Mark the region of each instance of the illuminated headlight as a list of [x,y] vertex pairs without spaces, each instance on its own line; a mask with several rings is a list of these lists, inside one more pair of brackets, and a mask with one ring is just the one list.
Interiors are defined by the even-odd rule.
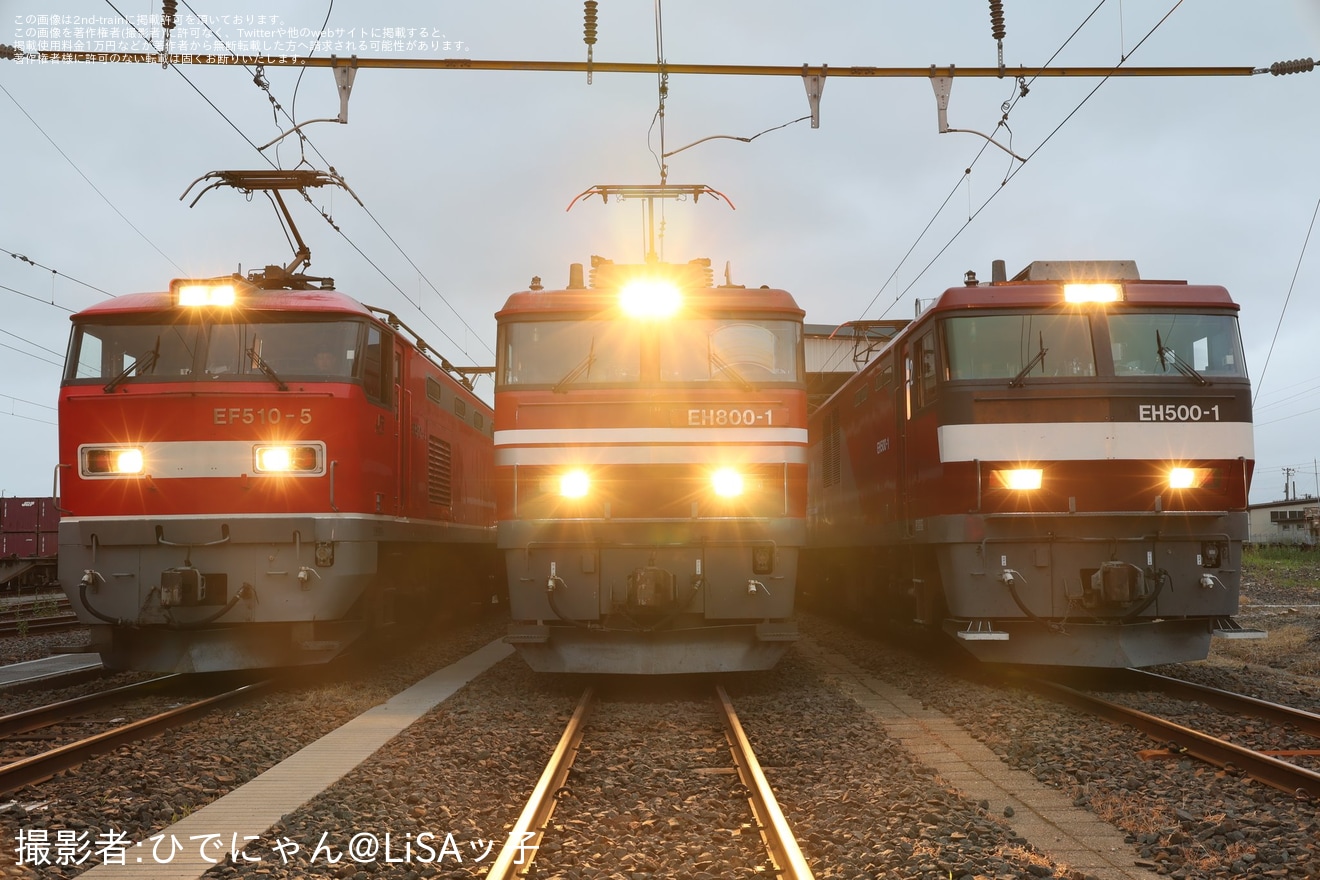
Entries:
[[143,451],[140,447],[89,447],[81,450],[81,473],[85,476],[130,476],[139,475],[144,472],[145,463]]
[[236,300],[237,292],[235,284],[231,281],[197,281],[177,279],[171,283],[171,291],[175,305],[186,307],[223,306],[232,306]]
[[254,470],[259,473],[286,473],[303,474],[320,472],[321,466],[320,447],[313,445],[284,445],[254,446]]
[[1102,303],[1117,302],[1123,299],[1121,285],[1109,283],[1073,283],[1064,285],[1064,298],[1067,303]]
[[630,316],[638,318],[664,318],[672,315],[680,308],[682,298],[679,289],[671,282],[656,280],[637,280],[628,283],[620,290],[619,303],[623,311]]
[[1042,484],[1042,469],[1019,468],[1021,469],[1002,469],[992,471],[992,476],[1000,488],[1020,491],[1039,490]]
[[739,472],[731,468],[722,468],[711,474],[711,481],[715,493],[721,497],[728,498],[736,497],[742,494],[744,487],[743,478]]
[[1214,479],[1215,474],[1212,468],[1197,468],[1175,467],[1170,469],[1168,477],[1168,484],[1170,489],[1192,489],[1204,487]]
[[590,487],[590,480],[586,472],[581,470],[574,470],[561,475],[559,485],[560,496],[567,498],[582,498],[588,495]]

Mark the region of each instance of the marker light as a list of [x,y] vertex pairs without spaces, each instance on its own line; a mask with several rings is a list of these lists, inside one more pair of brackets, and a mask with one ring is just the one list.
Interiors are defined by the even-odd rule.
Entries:
[[1064,285],[1064,293],[1065,301],[1071,303],[1103,303],[1116,302],[1122,300],[1122,289],[1120,285],[1109,283],[1072,283]]
[[83,476],[130,476],[139,475],[144,472],[144,459],[143,450],[138,447],[94,447],[81,450],[81,471]]
[[1169,488],[1176,489],[1202,488],[1212,481],[1214,477],[1214,470],[1210,468],[1197,468],[1175,467],[1170,469],[1168,479]]
[[314,445],[282,445],[256,446],[253,450],[254,470],[259,473],[289,473],[302,474],[317,473],[321,472],[319,447]]
[[190,307],[217,306],[232,306],[236,298],[236,289],[233,281],[198,281],[176,280],[171,282],[171,290],[175,304],[179,306]]
[[620,306],[627,315],[638,318],[665,318],[674,314],[681,304],[681,294],[675,285],[667,281],[647,279],[642,279],[629,282],[622,287],[619,296]]
[[560,493],[563,498],[583,498],[588,494],[590,486],[590,480],[585,471],[575,470],[563,474],[560,478]]
[[711,479],[714,490],[720,497],[729,498],[736,497],[742,494],[744,486],[742,475],[732,468],[721,468],[712,474]]
[[1018,491],[1039,490],[1042,484],[1042,469],[1035,469],[1023,468],[1019,469],[1010,469],[994,470],[992,474],[1000,487]]

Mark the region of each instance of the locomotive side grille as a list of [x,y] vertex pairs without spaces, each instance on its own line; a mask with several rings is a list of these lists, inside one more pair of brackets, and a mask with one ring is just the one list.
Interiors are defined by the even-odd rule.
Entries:
[[427,463],[427,474],[428,502],[445,507],[452,505],[452,454],[450,442],[432,436],[428,438]]
[[834,409],[825,416],[825,435],[823,441],[823,484],[828,487],[839,484],[841,480],[841,437],[838,410]]

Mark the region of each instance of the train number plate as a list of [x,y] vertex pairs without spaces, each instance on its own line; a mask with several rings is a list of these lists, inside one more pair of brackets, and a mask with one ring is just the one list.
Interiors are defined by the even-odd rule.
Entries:
[[1208,405],[1192,404],[1171,404],[1147,403],[1138,405],[1138,420],[1144,422],[1216,422],[1221,420],[1219,404]]
[[773,414],[771,409],[760,410],[752,408],[690,408],[685,411],[687,415],[686,424],[691,427],[764,426],[773,424]]

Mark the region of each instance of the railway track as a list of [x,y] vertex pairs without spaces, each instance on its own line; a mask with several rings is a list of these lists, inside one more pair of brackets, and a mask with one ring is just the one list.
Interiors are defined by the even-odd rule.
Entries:
[[[91,757],[183,724],[203,715],[219,706],[255,694],[272,682],[267,680],[230,688],[124,724],[118,717],[107,722],[89,721],[90,725],[111,724],[101,732],[8,761],[0,767],[0,794],[44,781],[61,771],[77,766]],[[58,734],[34,736],[34,732],[63,725],[108,707],[116,707],[155,693],[187,677],[172,675],[39,707],[0,717],[0,744],[61,738]]]
[[[1320,772],[1283,758],[1320,757],[1320,749],[1254,749],[1225,737],[1234,735],[1217,736],[1203,730],[1046,679],[1027,679],[1028,685],[1055,699],[1116,723],[1130,725],[1166,745],[1170,754],[1195,758],[1230,772],[1241,773],[1302,800],[1320,801]],[[1120,671],[1118,681],[1125,686],[1158,691],[1174,699],[1213,706],[1236,720],[1245,717],[1265,720],[1275,725],[1287,725],[1304,735],[1320,740],[1320,715],[1251,697],[1135,669]]]
[[[569,785],[597,700],[595,689],[589,688],[583,694],[548,763],[486,879],[499,880],[531,876],[537,855],[550,852],[542,861],[573,860],[573,847],[558,837],[590,834],[594,823],[574,815],[551,821],[560,803],[595,784],[608,788],[610,780],[586,778],[603,775],[600,768],[580,771],[574,786]],[[723,829],[732,838],[742,837],[742,845],[749,845],[742,831],[750,826],[759,831],[766,863],[749,869],[752,873],[770,872],[787,880],[802,880],[813,877],[724,689],[716,684],[714,698],[734,765],[687,768],[713,785],[733,774],[749,803],[751,821]],[[662,737],[648,737],[639,745],[647,758],[651,775],[666,774],[665,761],[683,762],[683,757],[656,740]],[[577,815],[608,816],[612,812],[591,801],[577,805]],[[621,755],[616,744],[605,743],[600,755]],[[555,866],[537,863],[536,871],[553,871]],[[702,754],[717,752],[717,748],[696,748]],[[666,824],[677,824],[681,821],[670,815]],[[709,848],[707,844],[695,844],[698,849]],[[699,726],[699,719],[684,719]],[[613,771],[607,759],[604,770]],[[725,819],[731,826],[737,819]]]
[[0,637],[20,636],[32,633],[61,631],[82,626],[67,597],[62,595],[47,595],[19,599],[14,597],[0,604]]

